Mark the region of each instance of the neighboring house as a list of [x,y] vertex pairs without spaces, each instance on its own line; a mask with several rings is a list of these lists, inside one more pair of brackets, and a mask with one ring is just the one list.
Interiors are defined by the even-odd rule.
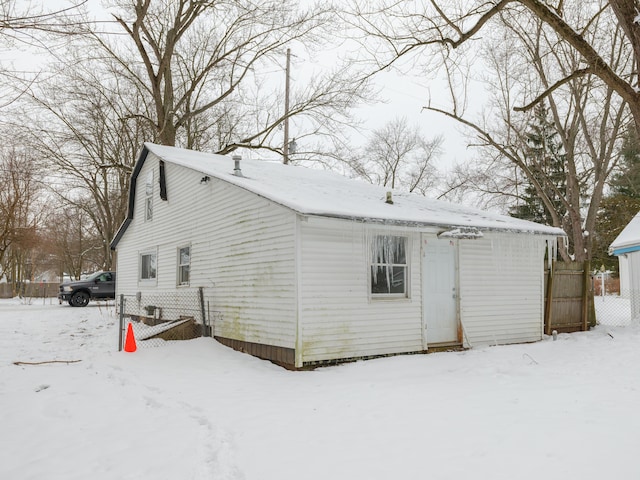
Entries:
[[640,211],[627,225],[612,243],[609,247],[609,253],[618,257],[619,263],[619,271],[621,296],[630,297],[631,301],[631,319],[640,317]]
[[566,235],[562,230],[522,220],[387,189],[325,171],[255,160],[233,161],[227,157],[146,143],[132,173],[128,215],[111,245],[117,252],[117,294],[138,295],[165,293],[180,302],[178,293],[203,286],[208,308],[219,313],[213,327],[215,337],[223,344],[296,368],[323,362],[427,350],[434,347],[487,345],[537,341],[543,336],[544,262],[555,254],[557,237]]

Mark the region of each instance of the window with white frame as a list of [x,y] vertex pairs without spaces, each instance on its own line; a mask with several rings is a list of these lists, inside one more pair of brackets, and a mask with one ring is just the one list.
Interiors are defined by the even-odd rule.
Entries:
[[186,246],[178,248],[178,260],[177,281],[178,285],[189,285],[190,279],[190,265],[191,257],[190,246]]
[[407,237],[387,235],[379,235],[372,238],[371,248],[371,294],[374,296],[384,296],[407,297],[408,289]]
[[148,221],[152,220],[153,216],[153,171],[149,171],[147,175],[145,183],[145,220]]
[[140,255],[140,281],[144,281],[148,282],[155,281],[157,277],[157,252],[145,252]]

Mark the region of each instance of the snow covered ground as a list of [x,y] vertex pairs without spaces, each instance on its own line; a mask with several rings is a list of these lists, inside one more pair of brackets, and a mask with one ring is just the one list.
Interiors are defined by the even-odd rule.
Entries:
[[[533,344],[473,349],[465,352],[393,357],[295,373],[227,348],[210,339],[175,342],[130,353],[118,352],[116,308],[94,305],[81,309],[40,300],[24,306],[17,300],[1,300],[0,309],[0,478],[13,480],[192,479],[310,480],[371,479],[623,479],[640,478],[640,327],[598,327],[591,332],[565,335]],[[75,361],[75,363],[13,364],[14,362]]]

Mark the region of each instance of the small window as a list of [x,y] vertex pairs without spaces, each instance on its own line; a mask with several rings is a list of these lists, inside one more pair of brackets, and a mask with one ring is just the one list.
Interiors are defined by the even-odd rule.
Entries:
[[153,216],[153,171],[150,171],[147,176],[145,186],[145,220],[147,221],[152,220]]
[[156,280],[157,272],[157,257],[156,253],[145,253],[141,254],[140,261],[140,281],[152,281]]
[[147,197],[152,196],[153,192],[153,171],[149,171],[146,178],[145,187],[145,194]]
[[153,204],[152,197],[147,197],[145,203],[145,220],[152,220],[153,216]]
[[371,294],[377,296],[397,296],[406,297],[408,290],[407,286],[408,282],[408,268],[406,251],[407,241],[407,237],[381,235],[374,238],[372,243],[371,282]]
[[189,246],[185,247],[178,248],[178,270],[177,274],[178,278],[178,285],[189,285],[190,277],[190,247]]

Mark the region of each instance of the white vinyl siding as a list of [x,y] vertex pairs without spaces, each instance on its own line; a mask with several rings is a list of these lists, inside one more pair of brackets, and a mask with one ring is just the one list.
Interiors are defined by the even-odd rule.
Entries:
[[[626,293],[630,299],[631,307],[631,318],[634,319],[640,317],[640,251],[634,251],[624,255],[626,261],[624,266],[626,271],[625,273],[628,279],[627,288]],[[623,273],[623,269],[621,267],[620,272],[621,278]],[[623,256],[618,257],[622,260]],[[623,265],[621,261],[620,265]]]
[[460,316],[467,346],[503,344],[538,341],[542,338],[543,326],[544,279],[543,274],[546,236],[488,232],[482,239],[459,241],[459,252]]
[[[144,222],[145,182],[148,170],[158,168],[158,159],[150,153],[138,177],[139,186],[136,190],[134,218],[118,245],[118,292],[133,296],[138,290],[152,294],[177,292],[179,299],[182,292],[203,287],[208,310],[216,315],[219,321],[214,325],[215,335],[238,340],[294,348],[296,337],[295,240],[295,213],[254,194],[216,179],[201,184],[202,173],[167,162],[165,166],[167,187],[170,191],[168,201],[155,202],[152,222]],[[136,284],[137,271],[131,277],[131,263],[137,264],[138,254],[157,246],[157,284],[152,287]],[[176,274],[178,266],[177,248],[186,245],[191,246],[190,285],[176,290]],[[199,308],[197,304],[187,305],[191,310]],[[229,160],[231,172],[234,164]],[[160,195],[157,188],[154,195]]]
[[617,257],[619,262],[619,268],[620,290],[620,296],[625,298],[629,298],[630,293],[631,289],[630,281],[629,262],[629,256],[632,254],[624,254]]
[[[301,221],[301,236],[300,273],[302,277],[301,288],[301,355],[304,362],[309,362],[340,358],[347,358],[422,350],[420,290],[420,270],[419,263],[408,268],[412,276],[408,283],[411,289],[409,298],[372,299],[370,292],[371,257],[368,253],[371,240],[378,232],[372,227],[355,222],[315,218]],[[409,233],[401,229],[390,228],[382,234],[407,236],[408,258],[414,263],[420,261],[420,249],[419,233]]]

